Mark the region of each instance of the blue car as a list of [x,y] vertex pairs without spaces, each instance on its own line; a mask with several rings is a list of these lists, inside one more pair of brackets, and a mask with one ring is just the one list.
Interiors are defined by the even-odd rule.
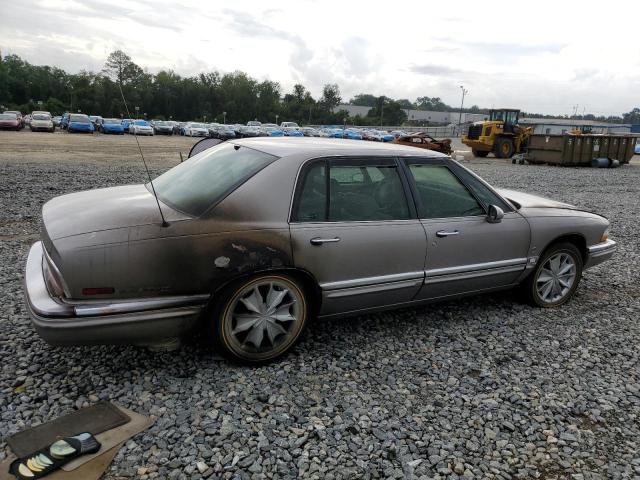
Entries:
[[386,132],[381,132],[379,131],[381,138],[383,142],[389,142],[395,140],[395,136],[390,133]]
[[271,137],[281,137],[285,136],[284,131],[277,127],[273,127],[269,126],[265,127],[263,125],[263,130],[267,132]]
[[636,145],[635,146],[635,151],[634,149],[635,154],[640,154],[640,141],[637,141]]
[[124,128],[122,124],[120,119],[112,118],[104,119],[100,127],[100,131],[105,134],[117,134],[124,135]]
[[124,132],[129,132],[129,126],[133,121],[133,119],[123,119],[121,122]]
[[362,135],[359,131],[351,129],[346,129],[343,134],[343,138],[348,139],[358,140],[362,140]]
[[282,127],[282,129],[284,136],[297,137],[302,137],[305,135],[301,131],[294,127]]
[[60,128],[65,129],[68,127],[69,119],[69,114],[68,112],[64,112],[60,120]]
[[70,133],[76,132],[89,133],[94,133],[94,126],[90,119],[87,115],[83,114],[70,114],[67,127],[67,131]]

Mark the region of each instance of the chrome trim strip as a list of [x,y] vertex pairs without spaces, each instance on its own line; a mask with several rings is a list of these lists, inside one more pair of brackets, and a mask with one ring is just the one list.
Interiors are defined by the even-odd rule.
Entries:
[[427,276],[425,279],[425,285],[440,283],[459,280],[463,280],[487,276],[516,272],[523,272],[525,265],[523,264],[516,265],[482,270],[454,273],[445,275],[431,276]]
[[422,278],[417,278],[415,279],[383,284],[348,288],[339,290],[328,290],[325,296],[327,298],[338,298],[342,297],[366,294],[376,293],[391,290],[416,287],[422,284],[423,280]]
[[322,290],[333,290],[356,287],[367,286],[386,283],[397,282],[408,280],[422,280],[424,277],[424,271],[416,271],[412,272],[371,277],[367,277],[341,281],[332,282],[328,282],[320,285]]
[[597,256],[604,255],[609,253],[613,253],[617,248],[617,243],[614,241],[609,239],[604,242],[593,245],[588,248],[589,256]]
[[164,297],[116,301],[103,304],[81,305],[73,307],[77,317],[87,317],[136,312],[161,309],[194,306],[201,306],[209,300],[210,295],[206,294],[200,295]]
[[425,270],[425,274],[427,278],[432,277],[471,272],[490,269],[495,269],[505,267],[520,267],[524,268],[528,261],[528,258],[520,258],[474,264],[470,264],[453,267]]

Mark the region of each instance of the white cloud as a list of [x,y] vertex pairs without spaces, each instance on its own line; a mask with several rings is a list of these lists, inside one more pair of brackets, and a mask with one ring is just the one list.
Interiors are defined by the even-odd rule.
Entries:
[[585,4],[577,8],[569,2],[538,1],[534,4],[514,4],[502,9],[467,0],[434,6],[425,1],[403,6],[398,4],[300,0],[271,2],[252,0],[223,7],[199,0],[148,0],[124,3],[96,0],[26,0],[4,3],[0,20],[0,48],[3,54],[16,53],[33,63],[55,65],[70,70],[100,70],[109,52],[121,47],[142,67],[152,71],[170,67],[185,76],[209,70],[229,71],[242,70],[261,80],[266,78],[280,82],[285,92],[300,81],[317,97],[325,83],[338,83],[345,99],[362,92],[412,99],[424,95],[441,97],[447,104],[458,105],[461,82],[469,91],[467,105],[519,107],[530,112],[570,113],[576,103],[591,113],[618,114],[640,105],[640,57],[636,36],[640,4],[628,1],[614,8]]

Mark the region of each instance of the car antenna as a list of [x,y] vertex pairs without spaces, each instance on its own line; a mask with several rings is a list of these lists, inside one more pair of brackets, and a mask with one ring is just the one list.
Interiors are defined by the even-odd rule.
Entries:
[[[159,201],[149,170],[144,157],[137,135],[133,134],[134,138],[138,147],[149,181],[155,199],[159,210],[160,215],[162,219],[162,227],[166,227],[170,225],[165,219]],[[118,85],[128,118],[132,118],[128,109],[127,102],[126,102],[120,82],[118,82]]]

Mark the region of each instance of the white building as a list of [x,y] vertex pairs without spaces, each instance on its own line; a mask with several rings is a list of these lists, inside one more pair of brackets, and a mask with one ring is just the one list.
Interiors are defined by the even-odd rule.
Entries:
[[533,126],[535,134],[545,134],[550,135],[567,133],[574,129],[586,126],[591,126],[592,133],[615,134],[619,134],[630,133],[631,129],[631,124],[617,124],[588,120],[582,120],[562,118],[555,119],[553,118],[522,118],[518,121],[520,125]]
[[[485,120],[488,119],[488,115],[482,114],[462,113],[461,118],[459,112],[453,111],[448,112],[436,111],[428,111],[409,109],[404,109],[409,121],[424,121],[435,124],[447,125],[452,124],[458,124],[460,119],[462,124]],[[362,106],[357,106],[346,104],[342,104],[334,108],[334,112],[344,110],[348,112],[349,116],[353,117],[357,115],[365,118],[372,107]]]

